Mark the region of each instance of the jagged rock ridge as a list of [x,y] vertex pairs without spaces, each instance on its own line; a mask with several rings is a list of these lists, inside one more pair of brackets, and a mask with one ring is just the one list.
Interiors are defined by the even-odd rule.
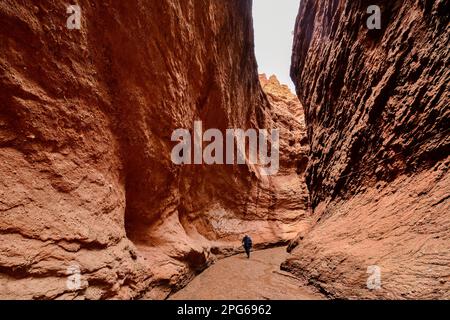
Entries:
[[[85,0],[78,1],[82,15],[81,30],[66,29],[66,4],[60,1],[42,1],[34,4],[7,0],[1,2],[0,103],[0,298],[49,299],[164,298],[173,290],[182,286],[217,257],[237,252],[243,232],[252,234],[256,245],[261,247],[287,241],[305,226],[306,187],[300,178],[306,164],[288,156],[293,150],[303,159],[306,151],[301,122],[293,113],[282,111],[280,102],[273,108],[259,84],[253,49],[253,32],[250,1],[107,1],[100,4]],[[293,125],[298,134],[289,138],[288,153],[281,147],[282,167],[278,176],[262,178],[256,166],[176,166],[171,161],[171,133],[178,128],[191,128],[196,120],[203,121],[204,128],[270,128],[274,126]],[[68,273],[72,272],[79,268],[81,283],[79,288],[72,289],[67,286]],[[276,112],[278,121],[271,120]],[[289,132],[282,127],[283,135]]]
[[[309,232],[302,232],[290,246],[294,255],[283,264],[283,268],[307,279],[332,297],[349,298],[450,298],[450,253],[448,245],[450,238],[450,176],[448,172],[450,148],[449,70],[449,7],[446,1],[326,1],[302,0],[295,30],[291,75],[297,87],[297,93],[304,108],[311,150],[306,179],[309,188],[314,222]],[[369,30],[366,26],[368,5],[377,5],[381,7],[382,30]],[[366,285],[368,268],[374,265],[380,267],[382,284],[380,290],[369,290]]]

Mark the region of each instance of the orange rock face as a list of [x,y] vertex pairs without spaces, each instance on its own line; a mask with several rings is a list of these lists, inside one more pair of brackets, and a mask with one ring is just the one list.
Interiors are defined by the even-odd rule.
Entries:
[[[261,91],[253,50],[253,33],[250,1],[168,1],[104,1],[100,4],[79,0],[81,11],[81,29],[67,30],[66,4],[59,1],[41,1],[33,5],[6,0],[0,4],[2,50],[0,54],[0,298],[50,299],[163,298],[173,290],[183,285],[220,255],[226,255],[240,250],[240,240],[245,232],[250,234],[258,247],[287,241],[306,226],[307,191],[302,175],[306,165],[306,143],[301,109],[290,93],[272,81],[266,88],[267,96]],[[192,128],[194,120],[202,120],[205,128],[281,128],[281,169],[275,177],[261,177],[257,167],[249,165],[177,166],[171,162],[172,132],[178,128]]]
[[274,127],[280,129],[280,169],[277,175],[271,176],[261,182],[269,198],[264,198],[262,203],[273,211],[267,219],[275,221],[285,233],[282,239],[293,239],[300,230],[307,230],[310,224],[309,203],[308,192],[304,176],[308,160],[309,148],[307,138],[302,106],[297,98],[286,85],[281,85],[274,75],[268,79],[264,75],[260,75],[260,82],[271,106],[270,112],[266,118],[269,122],[264,127]]
[[[449,28],[448,4],[441,1],[374,1],[381,9],[382,30],[369,30],[366,25],[368,3],[361,1],[324,1],[302,0],[295,33],[292,73],[300,100],[304,107],[311,149],[306,178],[314,211],[314,222],[309,232],[302,232],[291,245],[293,256],[283,264],[283,268],[307,279],[332,297],[349,298],[449,298],[450,288],[450,176],[448,172],[450,144],[449,73]],[[379,277],[378,286],[372,286],[375,275]]]

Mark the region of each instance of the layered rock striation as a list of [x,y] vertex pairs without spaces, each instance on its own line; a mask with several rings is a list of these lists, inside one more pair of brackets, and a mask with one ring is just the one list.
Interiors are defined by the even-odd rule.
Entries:
[[[303,221],[307,206],[306,186],[299,177],[305,169],[305,161],[289,157],[293,150],[304,160],[306,149],[300,109],[289,102],[293,110],[283,110],[283,100],[270,103],[277,96],[263,93],[259,82],[253,48],[253,32],[250,1],[203,1],[197,0],[129,2],[80,0],[81,28],[70,30],[65,25],[70,15],[63,1],[42,1],[35,3],[4,0],[0,5],[1,31],[0,74],[0,298],[49,299],[165,298],[170,292],[184,285],[198,272],[210,264],[217,257],[237,252],[244,232],[252,235],[256,246],[263,247],[287,241],[306,225]],[[173,165],[171,133],[178,128],[192,129],[194,121],[202,121],[204,129],[251,128],[277,128],[281,130],[281,168],[276,176],[264,178],[256,165]]]
[[[291,245],[293,256],[283,264],[283,268],[309,280],[331,297],[348,298],[408,298],[412,299],[449,298],[450,286],[450,176],[448,172],[450,148],[449,70],[449,7],[446,1],[324,1],[302,0],[295,30],[291,75],[297,87],[297,94],[304,107],[310,148],[310,156],[306,177],[313,211],[313,223],[309,232],[302,232]],[[368,30],[366,23],[368,18],[367,9],[369,5],[378,5],[381,10],[381,30]],[[380,281],[373,281],[379,270]]]

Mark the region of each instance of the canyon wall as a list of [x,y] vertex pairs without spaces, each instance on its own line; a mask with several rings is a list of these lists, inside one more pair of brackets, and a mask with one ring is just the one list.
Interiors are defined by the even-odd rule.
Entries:
[[[445,1],[387,1],[302,0],[295,30],[291,75],[297,87],[297,94],[304,107],[311,152],[306,175],[313,211],[313,224],[308,232],[301,232],[289,247],[293,255],[283,264],[282,268],[308,280],[331,297],[346,298],[408,298],[413,299],[450,298],[450,176],[448,172],[450,148],[449,70],[449,3]],[[369,30],[366,26],[368,5],[378,5],[381,9],[381,30]],[[380,283],[376,280],[378,270]]]
[[268,205],[273,211],[269,219],[277,222],[284,231],[284,237],[289,240],[294,239],[298,232],[307,230],[311,223],[311,219],[308,192],[305,179],[305,173],[308,162],[309,147],[306,130],[303,108],[295,94],[291,92],[288,86],[281,84],[274,74],[269,78],[263,73],[259,78],[263,90],[270,104],[270,112],[267,113],[265,127],[280,129],[280,145],[279,149],[280,169],[276,175],[269,176],[267,180],[269,186],[267,191],[271,196],[271,201]]
[[[307,204],[306,185],[298,177],[305,169],[306,144],[300,115],[280,110],[280,100],[274,107],[260,87],[254,54],[251,1],[182,0],[134,1],[78,1],[81,11],[81,29],[67,30],[66,21],[70,15],[63,1],[5,1],[0,4],[1,32],[0,73],[0,298],[47,299],[164,298],[171,292],[182,286],[217,257],[237,252],[244,232],[250,234],[259,248],[292,239],[300,228],[304,230]],[[260,167],[253,165],[190,165],[176,166],[171,161],[172,131],[179,128],[192,129],[195,120],[203,121],[203,128],[271,128],[281,125],[282,142],[288,134],[290,142],[281,144],[282,168],[277,176],[262,177]],[[297,154],[295,158],[288,157],[292,150]],[[297,130],[295,136],[289,133],[291,128]]]

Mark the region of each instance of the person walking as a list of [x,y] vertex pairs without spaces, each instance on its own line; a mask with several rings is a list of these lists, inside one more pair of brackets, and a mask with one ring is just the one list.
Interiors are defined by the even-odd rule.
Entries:
[[250,258],[250,254],[252,246],[252,239],[247,235],[246,234],[242,241],[242,244],[245,250],[248,259]]

